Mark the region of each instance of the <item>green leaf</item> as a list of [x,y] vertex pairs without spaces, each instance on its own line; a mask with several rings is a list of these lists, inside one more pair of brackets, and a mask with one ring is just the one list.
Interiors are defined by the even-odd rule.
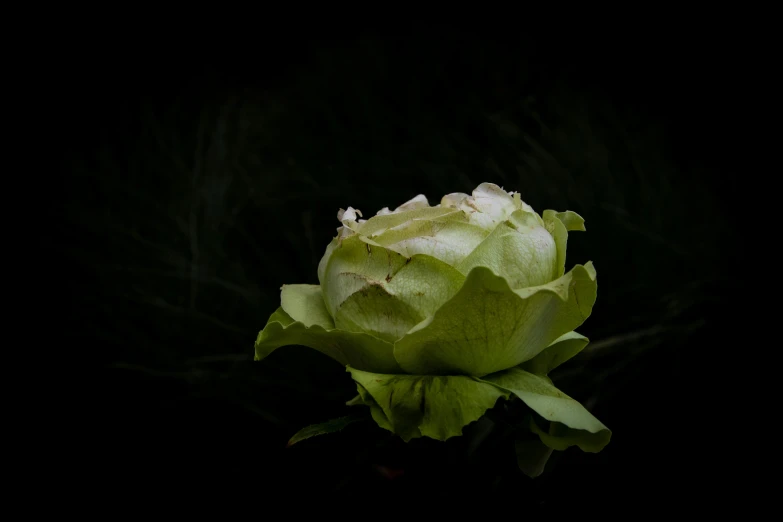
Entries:
[[559,337],[581,325],[590,314],[596,298],[596,275],[592,263],[583,266],[578,265],[566,275],[550,283],[536,287],[512,290],[505,279],[494,274],[484,266],[474,268],[457,294],[447,302],[430,318],[417,325],[395,344],[394,355],[402,368],[408,373],[422,375],[465,375],[482,376],[513,367],[532,359]]
[[553,450],[544,444],[538,439],[521,438],[515,441],[515,450],[519,469],[529,477],[534,478],[540,476],[543,472]]
[[348,367],[349,371],[356,382],[359,392],[368,404],[376,407],[373,416],[380,426],[394,432],[406,441],[422,436],[443,440],[462,434],[463,427],[478,419],[502,397],[508,397],[510,393],[491,384],[478,381],[466,376],[387,375],[367,372]]
[[486,377],[480,381],[491,383],[517,396],[535,412],[548,421],[562,424],[571,431],[551,436],[543,436],[538,433],[544,443],[555,449],[564,449],[571,445],[576,445],[586,452],[598,452],[610,441],[611,431],[597,419],[578,402],[557,389],[546,377],[538,376],[517,368],[513,368]]
[[323,284],[326,306],[332,312],[337,329],[353,332],[364,332],[388,342],[394,342],[416,325],[433,314],[445,302],[457,293],[465,278],[456,269],[441,261],[428,255],[415,255],[409,258],[380,246],[366,243],[357,235],[343,240],[341,245],[334,248],[324,274]]
[[507,221],[500,223],[478,247],[456,267],[461,273],[468,274],[473,268],[480,267],[488,268],[495,274],[505,278],[512,289],[532,287],[548,283],[559,276],[554,272],[558,253],[555,241],[546,228],[540,225],[534,213],[516,210]]
[[333,433],[341,431],[348,426],[362,420],[366,419],[366,416],[353,415],[336,418],[319,424],[307,426],[296,433],[287,443],[287,448],[303,440],[316,436]]
[[573,331],[563,335],[557,339],[544,350],[532,359],[523,363],[520,368],[531,373],[542,375],[546,375],[554,369],[581,352],[589,343],[589,339],[578,333]]
[[401,371],[393,356],[393,345],[365,333],[355,333],[326,328],[317,324],[307,327],[304,323],[294,320],[281,307],[270,317],[265,327],[259,334],[255,343],[255,360],[262,360],[279,347],[291,345],[301,345],[315,349],[334,359],[343,365],[348,365],[366,370],[392,373]]

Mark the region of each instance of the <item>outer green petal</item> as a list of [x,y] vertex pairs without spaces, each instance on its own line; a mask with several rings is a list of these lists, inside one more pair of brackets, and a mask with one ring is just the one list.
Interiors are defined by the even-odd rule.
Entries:
[[418,255],[408,258],[380,246],[370,245],[356,236],[345,239],[333,252],[327,268],[324,282],[327,297],[326,302],[333,314],[338,329],[355,332],[364,332],[393,343],[422,321],[433,315],[438,308],[454,296],[463,284],[464,276],[447,264],[430,256]]
[[532,359],[559,337],[582,324],[590,314],[596,298],[596,275],[592,264],[578,265],[566,275],[546,285],[512,291],[505,279],[494,274],[485,267],[473,268],[459,292],[439,309],[432,318],[422,322],[395,343],[394,355],[401,367],[409,373],[423,375],[467,375],[482,376],[513,367]]
[[543,219],[544,225],[555,241],[557,248],[557,260],[556,265],[557,277],[563,276],[565,265],[568,234],[569,231],[585,231],[584,223],[584,219],[576,213],[571,211],[561,212],[557,212],[553,210],[545,210],[543,214]]
[[567,227],[558,219],[555,212],[551,210],[545,210],[543,216],[544,225],[546,229],[554,239],[556,247],[556,259],[554,265],[554,269],[557,277],[561,277],[565,272],[566,255],[568,235]]
[[530,427],[531,431],[539,436],[540,441],[550,448],[555,450],[562,451],[572,446],[577,446],[584,451],[594,453],[600,452],[609,442],[611,438],[611,433],[608,429],[602,430],[597,433],[591,433],[587,431],[574,429],[568,427],[561,423],[555,422],[549,423],[549,430],[547,431],[538,426],[535,420],[530,418]]
[[492,272],[505,278],[513,289],[542,285],[558,277],[555,270],[558,252],[555,241],[548,231],[538,223],[535,214],[517,209],[507,221],[500,223],[478,247],[456,267],[462,274],[467,274],[475,267],[488,267]]
[[323,285],[325,278],[326,270],[328,262],[334,249],[339,245],[339,240],[336,236],[327,246],[324,254],[319,262],[317,270],[318,278],[319,282]]
[[345,365],[370,371],[387,372],[392,373],[401,371],[393,356],[393,345],[364,333],[352,333],[334,329],[328,330],[317,324],[307,327],[304,323],[293,320],[281,307],[272,315],[264,328],[259,334],[255,344],[256,360],[262,360],[279,347],[290,345],[301,345],[315,349]]
[[461,435],[463,427],[478,419],[502,397],[509,397],[509,392],[491,384],[478,381],[466,376],[386,375],[366,372],[351,368],[347,368],[358,385],[361,394],[363,389],[380,409],[384,415],[383,419],[391,426],[392,431],[407,441],[418,436],[424,436],[440,440],[445,440],[451,437]]
[[579,353],[588,345],[589,339],[576,332],[572,331],[558,338],[544,350],[531,360],[525,362],[520,366],[523,370],[540,375],[546,375],[555,368],[559,366]]
[[298,285],[283,285],[281,292],[281,306],[286,313],[294,320],[302,323],[306,326],[318,325],[328,330],[334,329],[334,323],[326,308],[320,286],[314,285],[296,284]]
[[571,445],[577,445],[583,450],[589,452],[598,452],[610,441],[611,431],[591,414],[579,403],[556,388],[547,378],[532,374],[517,367],[482,378],[482,382],[488,382],[514,394],[545,419],[555,423],[560,423],[569,429],[564,433],[539,435],[544,443],[555,449],[564,449]]
[[399,300],[417,311],[422,320],[435,314],[440,307],[457,293],[465,282],[465,277],[454,268],[435,258],[425,255],[415,255],[388,281],[383,282],[386,289]]
[[404,256],[379,246],[374,246],[362,241],[361,237],[355,235],[344,239],[333,248],[325,268],[321,284],[324,293],[326,306],[334,318],[338,309],[348,297],[369,285],[379,285],[398,272],[408,261]]
[[[376,402],[366,389],[362,385],[357,383],[359,394],[356,398],[346,404],[353,405],[363,404],[370,407],[372,419],[382,428],[392,432],[394,431],[392,426],[388,418],[381,407]],[[412,438],[417,438],[421,436],[420,432],[417,431],[412,433]]]
[[380,283],[368,283],[366,286],[346,299],[337,311],[335,321],[341,330],[353,332],[365,332],[389,343],[393,343],[424,318],[417,311],[399,299]]
[[572,211],[566,211],[564,212],[556,212],[557,217],[564,225],[568,231],[585,231],[584,220],[580,215]]

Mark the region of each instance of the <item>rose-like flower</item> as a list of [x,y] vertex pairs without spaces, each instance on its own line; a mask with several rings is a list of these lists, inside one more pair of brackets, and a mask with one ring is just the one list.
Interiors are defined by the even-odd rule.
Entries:
[[284,345],[304,345],[318,350],[345,365],[357,384],[359,396],[350,403],[368,405],[376,423],[408,440],[421,436],[442,440],[461,434],[464,426],[480,418],[501,397],[517,396],[551,425],[546,430],[532,420],[530,428],[550,447],[561,450],[573,444],[587,451],[599,451],[610,439],[610,431],[577,402],[557,389],[546,374],[582,350],[589,340],[574,331],[590,314],[596,298],[596,274],[592,264],[578,265],[565,274],[567,231],[584,230],[584,221],[577,213],[547,210],[540,216],[516,194],[491,183],[483,183],[470,194],[447,194],[433,207],[422,194],[393,210],[385,208],[367,220],[352,206],[337,213],[342,224],[318,265],[319,285],[283,285],[280,308],[272,315],[255,343],[257,361]]

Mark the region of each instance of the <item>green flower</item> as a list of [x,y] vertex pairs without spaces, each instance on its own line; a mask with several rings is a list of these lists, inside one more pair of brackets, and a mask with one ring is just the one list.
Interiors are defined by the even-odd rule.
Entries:
[[515,193],[484,182],[469,195],[458,193],[446,195],[433,207],[422,194],[392,211],[385,208],[366,221],[353,207],[337,213],[342,224],[317,267],[320,285],[283,285],[280,308],[273,313],[255,344],[257,361],[285,345],[304,345],[317,350],[345,365],[357,384],[359,396],[350,403],[368,405],[377,424],[407,440],[423,436],[441,440],[460,435],[465,426],[479,418],[501,398],[517,397],[539,416],[531,417],[529,429],[551,448],[561,450],[574,444],[586,451],[599,451],[609,442],[610,431],[577,402],[556,388],[546,374],[582,350],[589,340],[573,331],[589,317],[596,298],[596,273],[591,262],[564,272],[568,231],[584,230],[584,219],[572,212],[545,211],[541,217]]

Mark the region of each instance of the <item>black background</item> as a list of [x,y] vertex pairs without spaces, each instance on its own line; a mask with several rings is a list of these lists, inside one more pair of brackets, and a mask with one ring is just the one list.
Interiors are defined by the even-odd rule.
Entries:
[[[109,61],[95,53],[82,55],[57,119],[68,173],[66,232],[70,324],[62,342],[89,354],[90,386],[80,400],[89,428],[84,435],[100,494],[135,504],[216,499],[289,506],[313,496],[357,502],[381,497],[388,503],[438,500],[438,506],[459,506],[464,499],[553,507],[575,504],[606,512],[626,503],[638,506],[689,502],[723,460],[704,421],[721,396],[703,386],[709,364],[728,344],[726,309],[743,282],[736,279],[738,218],[727,196],[734,188],[723,181],[734,57],[729,47],[687,38],[681,41],[609,38],[602,45],[480,35],[476,32],[414,25],[405,31],[361,32],[350,37],[274,38],[266,34],[242,43],[243,53],[217,52],[205,38],[162,46],[116,46]],[[544,475],[532,481],[517,471],[511,446],[490,443],[470,458],[462,441],[400,443],[368,424],[285,448],[288,438],[303,426],[345,414],[356,389],[342,367],[317,352],[300,347],[282,348],[263,362],[252,362],[254,338],[278,304],[283,283],[317,283],[316,266],[337,225],[336,211],[349,205],[371,214],[423,193],[434,203],[447,192],[468,192],[486,180],[518,192],[536,209],[575,210],[586,219],[587,232],[570,234],[567,266],[593,260],[598,271],[599,297],[592,316],[580,329],[593,343],[554,377],[557,385],[584,404],[614,432],[612,442],[598,455],[571,449],[555,457]],[[400,478],[387,479],[377,466],[405,470]]]

